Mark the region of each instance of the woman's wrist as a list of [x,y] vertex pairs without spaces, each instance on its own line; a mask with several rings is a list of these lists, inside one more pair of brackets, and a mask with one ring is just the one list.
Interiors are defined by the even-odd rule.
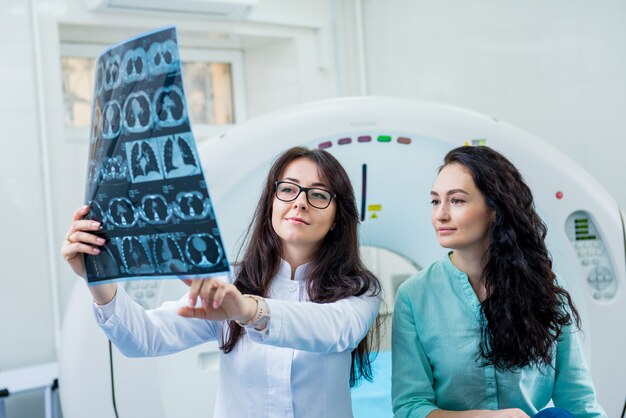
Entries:
[[115,297],[117,293],[117,283],[110,283],[106,284],[89,286],[89,289],[92,295],[93,300],[97,305],[102,306],[107,304],[111,302]]
[[248,295],[243,295],[245,310],[244,308],[245,313],[235,321],[241,324],[247,324],[251,322],[255,319],[258,308],[258,301]]
[[254,308],[251,315],[245,320],[239,320],[235,321],[240,325],[249,328],[253,328],[260,331],[266,328],[270,318],[269,306],[263,297],[246,294],[242,296],[248,301],[249,306],[253,306]]

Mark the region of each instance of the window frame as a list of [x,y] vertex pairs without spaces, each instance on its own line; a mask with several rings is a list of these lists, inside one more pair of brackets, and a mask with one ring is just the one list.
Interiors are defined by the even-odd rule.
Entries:
[[[246,120],[246,107],[245,100],[243,51],[234,49],[221,50],[199,47],[192,48],[179,46],[181,62],[191,61],[196,62],[216,62],[230,64],[231,72],[233,111],[234,124],[223,124],[217,125],[192,123],[191,128],[196,142],[198,143],[205,139],[216,136],[231,129],[234,125]],[[59,60],[66,56],[92,58],[97,58],[109,45],[94,43],[87,44],[68,42],[61,42]],[[69,142],[83,142],[88,140],[90,127],[69,127],[64,124],[64,138]]]

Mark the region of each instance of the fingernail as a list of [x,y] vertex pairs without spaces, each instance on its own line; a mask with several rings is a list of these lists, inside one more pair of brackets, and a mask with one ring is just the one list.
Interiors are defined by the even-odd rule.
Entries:
[[100,227],[100,223],[96,222],[94,222],[90,225],[94,228],[98,228]]
[[189,298],[189,307],[193,307],[195,306],[195,302],[193,298]]
[[93,249],[92,247],[92,251],[96,254],[98,254],[100,251],[100,249],[94,247]]
[[105,240],[102,238],[97,238],[97,243],[102,244],[104,244]]
[[205,298],[201,298],[201,300],[202,306],[207,307],[208,305],[207,300]]

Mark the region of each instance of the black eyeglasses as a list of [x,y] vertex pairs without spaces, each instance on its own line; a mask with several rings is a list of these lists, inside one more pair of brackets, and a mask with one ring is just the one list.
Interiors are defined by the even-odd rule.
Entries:
[[313,207],[320,209],[325,209],[330,205],[332,198],[336,197],[335,193],[323,189],[315,188],[308,188],[302,187],[297,184],[285,181],[277,181],[275,184],[276,197],[280,200],[286,202],[294,201],[302,192],[305,192],[307,202]]

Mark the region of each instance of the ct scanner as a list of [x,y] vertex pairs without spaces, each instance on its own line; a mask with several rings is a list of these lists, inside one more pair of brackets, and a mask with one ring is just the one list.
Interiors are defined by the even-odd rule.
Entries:
[[[225,134],[207,141],[199,150],[224,241],[232,261],[244,230],[249,222],[268,168],[275,156],[290,146],[299,145],[325,148],[341,161],[351,177],[361,212],[360,240],[363,245],[383,248],[404,256],[418,267],[426,266],[443,255],[430,224],[429,190],[444,155],[449,149],[463,144],[491,146],[507,155],[521,171],[534,192],[537,208],[549,228],[547,241],[554,260],[554,268],[565,280],[582,314],[585,352],[595,381],[599,398],[609,417],[619,417],[626,397],[626,291],[625,231],[621,214],[614,199],[590,175],[559,151],[536,137],[490,117],[460,109],[407,99],[363,97],[321,101],[271,113],[245,122]],[[173,355],[158,358],[128,359],[113,348],[93,320],[90,297],[85,285],[78,280],[65,315],[60,356],[60,394],[65,418],[170,418],[190,416],[211,417],[219,364],[219,352],[213,342]],[[123,284],[134,298],[146,307],[158,306],[163,300],[177,298],[186,290],[176,280],[156,282],[131,282]]]

